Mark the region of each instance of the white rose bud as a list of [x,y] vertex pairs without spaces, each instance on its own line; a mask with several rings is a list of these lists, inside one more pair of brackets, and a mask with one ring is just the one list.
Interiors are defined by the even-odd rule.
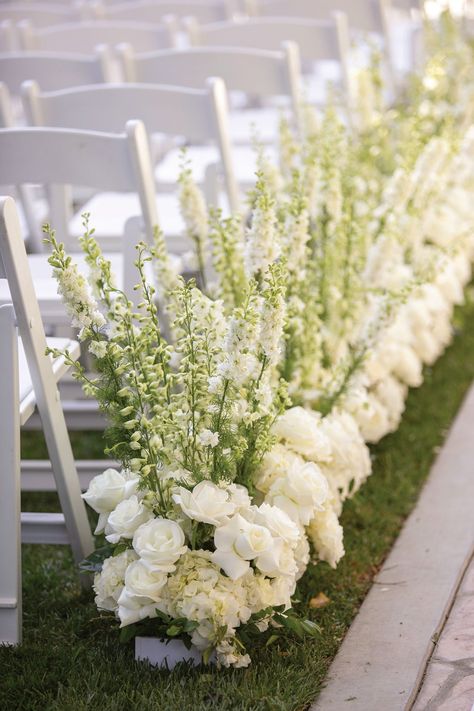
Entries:
[[88,489],[81,497],[100,515],[99,520],[95,533],[103,532],[107,519],[107,515],[123,500],[127,498],[136,492],[139,480],[138,478],[125,471],[119,472],[115,469],[109,468],[99,475],[93,478]]

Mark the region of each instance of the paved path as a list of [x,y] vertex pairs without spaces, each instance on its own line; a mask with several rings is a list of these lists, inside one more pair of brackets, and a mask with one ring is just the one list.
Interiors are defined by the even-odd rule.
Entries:
[[413,711],[470,711],[474,706],[474,558],[472,558],[460,586],[453,605],[430,660],[419,694],[414,703]]
[[327,684],[312,707],[312,711],[470,711],[474,704],[474,496],[474,385],[465,400],[431,472],[417,504],[378,575],[347,635],[329,671]]

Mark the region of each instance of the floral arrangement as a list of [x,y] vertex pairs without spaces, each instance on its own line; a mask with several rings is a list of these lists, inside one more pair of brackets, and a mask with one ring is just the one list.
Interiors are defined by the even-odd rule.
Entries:
[[249,219],[209,209],[185,162],[180,177],[180,203],[187,234],[195,248],[196,279],[184,279],[158,228],[153,245],[138,244],[136,297],[121,292],[85,218],[85,232],[81,241],[90,273],[86,280],[49,228],[47,240],[52,250],[50,263],[74,325],[96,364],[93,378],[67,352],[62,353],[89,394],[95,397],[109,420],[107,453],[122,463],[122,471],[108,470],[96,477],[83,497],[99,516],[96,532],[105,542],[84,564],[95,574],[96,605],[119,619],[124,640],[146,632],[161,639],[180,638],[223,666],[248,666],[252,647],[260,639],[269,644],[285,633],[318,635],[317,625],[298,616],[291,606],[296,585],[311,560],[335,566],[344,554],[343,533],[339,520],[344,501],[358,490],[372,471],[368,444],[398,427],[408,389],[422,384],[423,366],[432,364],[451,340],[453,307],[463,301],[474,255],[474,219],[469,209],[474,185],[474,135],[471,126],[472,88],[461,71],[471,51],[449,24],[442,24],[421,79],[414,79],[405,103],[385,108],[377,62],[360,76],[354,127],[346,129],[330,106],[323,117],[302,107],[303,129],[296,135],[288,122],[282,121],[278,167],[259,149],[256,187],[249,193]]

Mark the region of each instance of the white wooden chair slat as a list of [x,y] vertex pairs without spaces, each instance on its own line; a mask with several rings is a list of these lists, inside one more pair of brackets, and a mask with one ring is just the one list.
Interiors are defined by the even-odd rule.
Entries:
[[219,0],[176,0],[169,2],[162,0],[139,0],[132,3],[127,2],[99,7],[98,13],[101,17],[112,20],[130,20],[142,22],[157,23],[166,15],[174,15],[178,17],[194,16],[203,22],[210,22],[222,20],[230,17],[230,4]]
[[[54,476],[51,467],[50,462],[43,460],[23,460],[21,466],[21,490],[24,492],[51,492],[56,490]],[[91,480],[95,476],[100,472],[108,468],[120,468],[120,464],[113,460],[79,460],[76,465],[81,490],[84,491],[88,488]]]
[[5,54],[0,54],[0,76],[12,94],[19,94],[21,84],[26,81],[31,80],[37,81],[46,92],[74,86],[86,85],[111,81],[112,75],[110,50],[105,46],[101,46],[94,54],[84,56],[72,55],[67,53],[41,52],[17,52]]
[[81,12],[78,6],[64,7],[57,5],[24,3],[23,2],[0,6],[0,21],[5,20],[9,20],[15,22],[26,20],[30,21],[36,28],[42,27],[46,27],[81,19]]
[[26,544],[38,543],[39,538],[44,544],[62,545],[66,545],[70,543],[70,538],[63,514],[47,513],[21,513],[21,532],[22,542]]
[[13,305],[0,306],[0,362],[1,366],[0,389],[1,414],[0,441],[1,462],[0,477],[1,494],[0,499],[0,641],[10,644],[17,644],[21,639],[21,582],[20,477],[20,427],[18,401],[18,365],[16,321]]
[[[19,392],[20,414],[20,424],[23,426],[36,407],[36,398],[26,356],[21,339],[20,340],[18,349],[19,371]],[[70,339],[60,338],[46,338],[47,347],[56,348],[63,350],[69,350],[72,358],[77,359],[80,354],[80,348],[79,343]],[[64,358],[51,358],[51,366],[56,384],[69,369],[69,367],[65,362]]]
[[172,47],[176,45],[176,24],[173,18],[167,18],[161,26],[127,21],[103,21],[99,20],[79,23],[70,23],[37,30],[32,28],[29,23],[22,23],[18,24],[21,45],[24,50],[43,50],[84,54],[93,52],[98,45],[108,45],[112,47],[123,42],[129,43],[139,51],[151,51],[156,49]]

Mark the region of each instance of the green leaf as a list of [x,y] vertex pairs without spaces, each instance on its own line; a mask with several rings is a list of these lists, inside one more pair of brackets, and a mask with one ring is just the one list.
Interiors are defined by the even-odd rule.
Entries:
[[171,637],[175,637],[184,631],[178,625],[174,624],[170,626],[166,629],[166,634]]
[[272,634],[268,639],[265,644],[266,647],[268,647],[275,643],[279,638],[279,635],[275,634]]
[[115,546],[111,544],[108,544],[97,549],[83,560],[79,565],[80,570],[87,572],[100,572],[105,559],[115,554]]
[[140,633],[140,629],[133,625],[129,625],[124,627],[120,630],[120,643],[125,644],[136,637]]
[[319,625],[307,619],[299,621],[305,633],[311,636],[316,636],[321,633],[321,629]]

